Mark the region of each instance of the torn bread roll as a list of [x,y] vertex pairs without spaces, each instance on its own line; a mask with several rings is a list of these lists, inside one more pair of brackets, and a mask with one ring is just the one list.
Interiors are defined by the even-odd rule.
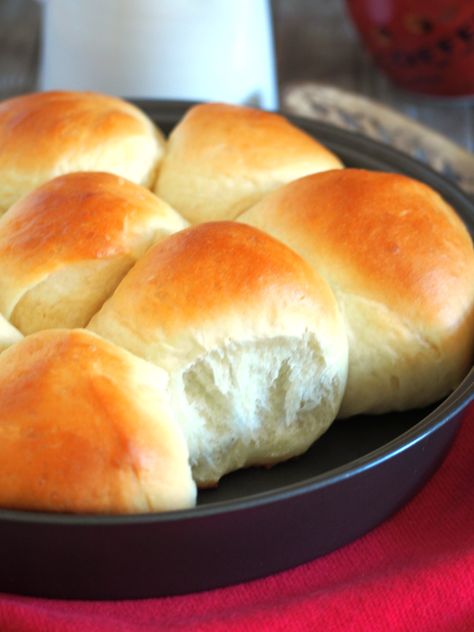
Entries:
[[401,175],[346,169],[306,177],[285,186],[270,195],[239,217],[240,221],[258,228],[281,240],[297,252],[328,281],[335,293],[346,322],[349,340],[349,377],[340,415],[346,417],[360,413],[379,413],[425,406],[444,397],[459,384],[471,365],[474,346],[474,254],[472,241],[465,226],[455,212],[434,190],[422,183]]
[[180,509],[195,505],[196,492],[188,460],[188,452],[182,431],[170,413],[165,390],[167,377],[164,372],[89,332],[81,330],[53,330],[32,335],[0,354],[0,506],[4,508],[62,512],[99,513],[139,513]]
[[80,171],[104,171],[114,173],[146,187],[151,187],[156,178],[157,171],[164,149],[164,137],[147,115],[133,105],[119,98],[90,92],[57,91],[35,93],[12,98],[0,103],[0,213],[6,210],[21,197],[41,184],[59,175]]
[[259,200],[263,195],[283,184],[307,174],[342,167],[338,158],[326,148],[280,115],[247,107],[214,103],[197,105],[189,110],[170,135],[155,190],[164,199],[193,224],[207,221],[232,219]]
[[115,175],[104,173],[76,173],[59,177],[43,185],[15,204],[0,220],[0,312],[25,335],[46,328],[84,326],[115,288],[123,276],[152,243],[188,225],[179,214],[149,191]]
[[225,473],[244,466],[273,464],[304,452],[329,426],[337,414],[345,387],[347,367],[347,343],[344,327],[333,295],[326,283],[297,255],[281,243],[259,231],[233,222],[206,223],[180,232],[151,248],[129,273],[90,324],[91,330],[166,370],[170,376],[170,392],[176,415],[185,430],[195,480],[201,486],[214,485]]

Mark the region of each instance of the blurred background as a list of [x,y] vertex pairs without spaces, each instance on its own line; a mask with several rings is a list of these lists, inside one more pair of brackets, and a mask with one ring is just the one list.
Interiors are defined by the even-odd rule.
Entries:
[[[420,157],[474,190],[474,164],[470,153],[474,148],[474,0],[346,0],[262,0],[261,7],[269,6],[270,40],[265,40],[262,28],[266,16],[253,17],[248,12],[245,23],[239,24],[236,15],[229,20],[242,32],[234,48],[235,59],[249,58],[240,75],[228,71],[226,81],[234,86],[252,73],[263,72],[270,81],[260,102],[265,107],[277,106],[285,111],[321,119],[373,136]],[[77,5],[85,12],[87,5],[94,6],[95,13],[88,25],[91,46],[103,47],[113,29],[110,23],[100,24],[99,8],[112,0],[42,0],[0,0],[0,99],[30,91],[38,87],[41,52],[45,50],[45,37],[53,38],[41,26],[41,11],[46,3],[50,12],[56,6]],[[200,51],[207,44],[209,66],[225,58],[222,47],[226,42],[220,25],[213,31],[210,18],[206,18],[207,32],[201,39]],[[199,5],[199,12],[212,5],[213,15],[217,20],[217,7],[230,7],[229,0],[209,0],[197,3],[193,0],[174,0],[174,15]],[[77,18],[61,25],[58,37],[67,43],[69,27]],[[127,43],[123,36],[114,49],[114,58],[118,60]],[[219,28],[221,39],[220,50],[212,51],[212,38]],[[129,25],[133,16],[122,10],[122,22]],[[188,39],[197,15],[188,19]],[[412,41],[416,42],[416,54],[406,52]],[[392,62],[399,77],[389,78]],[[248,11],[255,10],[259,2],[250,0]],[[442,78],[433,75],[433,68],[445,74]],[[269,65],[274,65],[275,75],[271,76]],[[138,3],[129,2],[130,12]],[[425,94],[433,89],[441,94]],[[94,70],[89,59],[90,77]],[[163,0],[153,0],[157,7]],[[240,0],[240,12],[245,3]],[[440,26],[434,21],[440,16]]]

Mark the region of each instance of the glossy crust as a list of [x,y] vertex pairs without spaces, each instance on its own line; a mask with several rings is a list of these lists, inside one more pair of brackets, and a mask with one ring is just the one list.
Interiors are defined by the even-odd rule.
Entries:
[[0,265],[3,271],[0,280],[0,312],[25,334],[47,328],[84,326],[112,292],[126,272],[151,244],[169,234],[185,227],[187,223],[171,208],[146,189],[117,176],[106,173],[75,173],[59,177],[44,184],[15,204],[0,220]]
[[193,106],[171,133],[155,190],[192,223],[233,218],[256,202],[266,193],[285,183],[307,174],[342,167],[338,158],[314,139],[297,128],[280,115],[255,109],[239,106],[212,103]]
[[239,221],[256,226],[283,241],[303,256],[333,287],[345,316],[349,334],[350,360],[348,385],[341,411],[342,416],[365,412],[376,413],[425,405],[443,397],[459,383],[471,364],[474,338],[474,255],[472,241],[466,229],[454,211],[428,186],[402,175],[347,169],[307,177],[285,186],[239,217]]
[[[301,333],[311,324],[332,339],[339,331],[339,317],[333,295],[325,282],[293,252],[282,244],[257,230],[231,222],[212,222],[189,228],[170,237],[150,249],[127,275],[90,324],[92,330],[106,336],[115,325],[130,333],[130,348],[169,370],[188,362],[204,351],[225,343],[228,338],[245,340],[253,337]],[[127,340],[119,340],[119,344],[127,345]]]
[[117,174],[148,188],[153,184],[164,148],[164,137],[147,116],[133,105],[115,97],[87,92],[57,92],[37,93],[11,98],[0,103],[0,212],[4,212],[18,199],[39,185],[59,175],[79,171],[105,171]]
[[90,329],[165,369],[169,374],[176,414],[185,429],[195,478],[200,486],[214,485],[225,472],[249,465],[274,463],[304,452],[335,418],[345,386],[347,367],[347,343],[341,317],[333,295],[326,283],[296,254],[279,242],[259,231],[233,222],[205,223],[177,233],[151,248],[129,273],[89,325]]
[[187,448],[181,430],[171,416],[165,395],[166,375],[158,369],[86,331],[55,330],[30,336],[0,355],[0,506],[8,508],[63,512],[102,513],[129,513],[172,510],[194,505],[196,492],[189,468]]

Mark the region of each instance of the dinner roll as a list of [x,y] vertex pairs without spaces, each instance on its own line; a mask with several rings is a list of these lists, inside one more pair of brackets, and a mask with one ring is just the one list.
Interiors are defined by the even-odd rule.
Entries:
[[321,144],[277,114],[240,106],[211,103],[198,105],[190,109],[171,134],[156,186],[155,191],[192,223],[214,220],[232,219],[256,202],[266,193],[285,183],[307,174],[342,167],[339,159]]
[[169,373],[171,398],[175,411],[185,431],[195,480],[202,486],[214,485],[223,474],[244,466],[270,464],[301,454],[326,430],[336,416],[344,390],[347,368],[347,344],[343,324],[333,295],[326,283],[297,255],[282,244],[259,231],[233,222],[204,224],[179,232],[151,248],[129,273],[90,324],[90,329],[163,368]]
[[19,341],[23,338],[22,334],[14,327],[0,314],[0,352],[4,350]]
[[105,171],[114,173],[149,188],[156,178],[157,169],[164,149],[164,138],[147,116],[133,105],[115,97],[87,92],[42,92],[11,98],[0,103],[0,212],[3,212],[21,197],[39,185],[59,175],[79,171]]
[[306,177],[287,185],[263,200],[240,217],[240,221],[256,226],[283,241],[306,259],[331,284],[345,318],[349,339],[350,358],[348,383],[340,414],[345,417],[359,413],[378,413],[424,406],[442,398],[457,386],[470,367],[473,355],[474,329],[474,255],[472,241],[465,227],[452,208],[431,188],[422,183],[401,175],[346,169]]
[[83,330],[54,330],[29,336],[0,355],[0,506],[4,508],[64,512],[99,513],[132,513],[171,510],[194,506],[196,491],[188,461],[188,452],[182,431],[170,413],[165,391],[167,377],[164,372],[108,342]]
[[27,334],[46,328],[84,326],[111,293],[128,270],[153,242],[186,226],[186,222],[172,209],[149,191],[120,177],[105,173],[75,173],[59,177],[44,184],[16,203],[0,220],[0,310],[22,333]]

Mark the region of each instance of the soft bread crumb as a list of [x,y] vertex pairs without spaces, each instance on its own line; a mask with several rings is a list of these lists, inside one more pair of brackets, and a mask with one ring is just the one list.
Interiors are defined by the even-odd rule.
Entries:
[[335,375],[333,367],[327,367],[314,335],[307,333],[302,338],[281,337],[245,343],[232,343],[201,356],[174,379],[173,389],[182,409],[182,422],[190,451],[190,459],[195,479],[200,486],[211,486],[225,473],[238,468],[255,464],[270,464],[300,454],[328,428],[336,413],[342,385]]

